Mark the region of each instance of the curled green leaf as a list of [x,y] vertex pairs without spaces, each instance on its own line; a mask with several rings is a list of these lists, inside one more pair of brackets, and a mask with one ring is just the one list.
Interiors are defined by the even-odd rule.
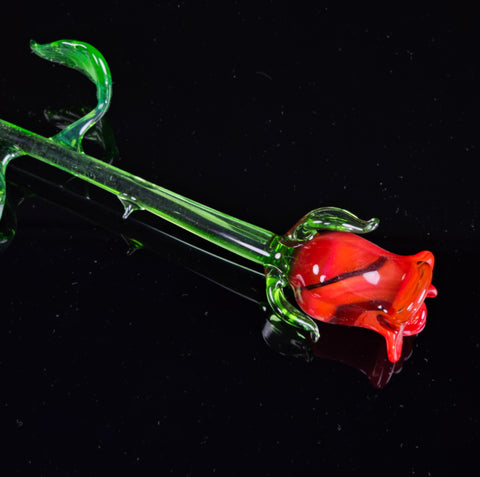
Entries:
[[52,138],[56,143],[81,151],[81,142],[86,132],[105,114],[110,104],[112,93],[112,81],[110,71],[107,63],[103,56],[96,48],[89,44],[74,40],[61,40],[46,44],[41,44],[31,41],[30,45],[33,52],[44,59],[72,68],[84,74],[95,84],[97,92],[97,106],[83,117],[76,121]]
[[333,207],[322,207],[314,210],[310,212],[301,219],[284,238],[286,241],[304,242],[313,238],[318,231],[323,230],[349,232],[359,234],[367,233],[376,229],[379,223],[378,218],[373,218],[369,220],[362,220],[352,213],[344,209]]

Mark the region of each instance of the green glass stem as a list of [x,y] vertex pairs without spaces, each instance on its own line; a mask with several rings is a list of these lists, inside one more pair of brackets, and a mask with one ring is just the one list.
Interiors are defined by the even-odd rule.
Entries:
[[0,119],[0,136],[2,140],[12,145],[23,153],[56,167],[114,194],[120,199],[125,208],[124,218],[135,210],[146,210],[230,251],[260,264],[265,265],[272,262],[269,246],[275,234],[261,228],[227,215],[161,187],[90,156],[62,146],[48,139]]

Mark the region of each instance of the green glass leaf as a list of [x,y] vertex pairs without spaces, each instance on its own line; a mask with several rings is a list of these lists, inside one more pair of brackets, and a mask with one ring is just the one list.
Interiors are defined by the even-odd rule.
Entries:
[[287,241],[304,242],[313,238],[318,231],[326,230],[333,231],[341,231],[359,234],[367,233],[373,231],[378,227],[379,221],[376,217],[366,221],[359,218],[351,212],[335,207],[323,207],[310,212],[301,219],[296,225],[283,239]]
[[267,271],[266,276],[266,289],[267,299],[275,314],[285,322],[299,329],[309,332],[312,340],[316,342],[320,337],[318,327],[313,318],[304,313],[290,303],[284,294],[284,290],[288,285],[288,280],[278,269],[270,267]]
[[32,51],[37,55],[47,60],[67,66],[81,72],[95,84],[97,93],[97,106],[87,114],[79,119],[52,138],[57,143],[81,151],[81,143],[85,133],[107,112],[112,96],[112,81],[109,67],[103,56],[96,48],[86,43],[73,40],[61,40],[46,44],[39,44],[32,40],[30,44]]

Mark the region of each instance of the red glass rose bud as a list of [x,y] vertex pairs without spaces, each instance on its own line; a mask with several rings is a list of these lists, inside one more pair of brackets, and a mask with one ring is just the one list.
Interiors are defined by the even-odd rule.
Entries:
[[299,306],[308,315],[318,320],[329,323],[368,328],[385,336],[389,360],[395,362],[399,360],[402,350],[403,336],[418,334],[424,328],[426,321],[426,307],[424,303],[425,297],[436,297],[437,291],[431,283],[434,258],[430,252],[424,251],[412,256],[402,256],[393,254],[354,234],[347,232],[325,232],[316,234],[311,240],[295,248],[289,274],[289,280]]

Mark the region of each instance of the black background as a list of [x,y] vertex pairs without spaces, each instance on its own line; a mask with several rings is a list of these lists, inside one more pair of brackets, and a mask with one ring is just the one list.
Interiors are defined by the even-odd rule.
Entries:
[[[4,475],[251,475],[334,475],[348,471],[395,475],[459,475],[461,465],[475,464],[479,441],[478,382],[479,364],[478,245],[479,15],[477,8],[390,2],[382,8],[367,7],[361,2],[234,2],[99,2],[95,5],[61,3],[2,6],[1,118],[47,136],[56,132],[43,118],[43,110],[95,105],[95,87],[79,73],[41,60],[28,52],[30,37],[41,43],[68,38],[90,42],[105,55],[114,77],[113,100],[108,116],[121,156],[114,164],[172,190],[275,232],[286,232],[306,211],[329,204],[345,208],[364,218],[379,216],[382,226],[369,237],[381,246],[406,255],[428,248],[437,258],[434,280],[440,296],[428,302],[428,326],[413,343],[413,353],[383,389],[376,389],[359,370],[332,359],[303,360],[278,354],[266,345],[261,335],[266,315],[257,304],[188,270],[190,252],[171,253],[169,243],[127,255],[127,246],[118,232],[100,227],[39,197],[28,198],[18,207],[17,235],[1,257],[0,380],[1,431],[9,441],[0,460]],[[263,282],[254,275],[245,287],[261,302]],[[22,157],[15,164],[34,170],[35,163]],[[220,273],[217,282],[229,281],[229,273]]]

